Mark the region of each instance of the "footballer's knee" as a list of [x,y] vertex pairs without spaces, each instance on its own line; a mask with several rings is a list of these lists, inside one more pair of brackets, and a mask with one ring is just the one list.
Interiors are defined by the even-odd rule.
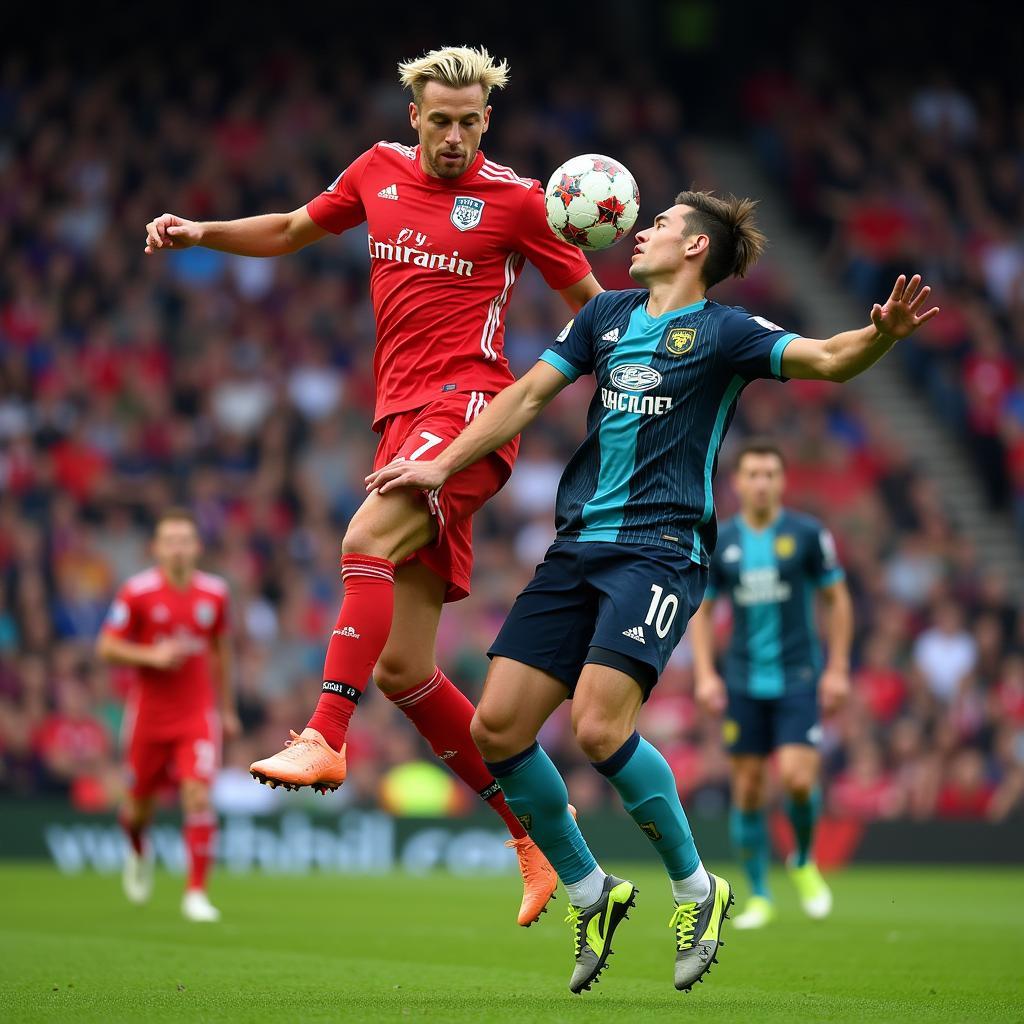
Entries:
[[797,803],[804,803],[810,800],[816,785],[815,773],[804,771],[794,771],[782,777],[782,785],[788,796]]
[[389,559],[392,552],[393,545],[387,535],[380,532],[371,521],[366,521],[356,518],[349,524],[342,541],[342,555],[362,554],[380,558]]
[[182,785],[181,793],[182,809],[186,815],[202,814],[211,810],[209,786],[205,783],[198,780],[186,780]]
[[387,495],[371,495],[350,521],[342,542],[342,555],[367,555],[398,562],[430,542],[436,534],[436,526],[425,503],[417,496],[398,492]]
[[760,809],[764,800],[764,775],[763,764],[758,762],[735,766],[733,777],[733,802],[740,810],[751,811]]
[[122,811],[122,819],[134,827],[144,827],[149,823],[153,815],[154,803],[151,798],[138,798],[130,795],[124,800]]
[[598,714],[584,712],[573,720],[573,730],[580,748],[591,762],[605,761],[620,749],[633,732],[633,723],[621,721]]
[[429,667],[389,654],[385,651],[375,665],[372,674],[373,681],[380,691],[389,697],[409,690],[429,680],[436,668],[431,659]]
[[474,743],[484,759],[492,762],[504,760],[515,755],[533,743],[533,737],[527,738],[517,734],[514,721],[495,714],[484,705],[480,705],[475,712],[470,724],[470,733]]

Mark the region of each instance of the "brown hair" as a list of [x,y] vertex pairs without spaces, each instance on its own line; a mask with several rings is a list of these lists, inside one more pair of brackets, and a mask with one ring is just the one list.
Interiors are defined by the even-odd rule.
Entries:
[[758,201],[731,195],[720,199],[710,191],[682,191],[676,196],[675,203],[693,208],[685,220],[685,232],[708,234],[709,246],[702,273],[705,286],[709,288],[730,276],[743,277],[762,254],[767,242],[766,236],[756,227],[753,214]]
[[734,472],[739,470],[742,460],[749,455],[771,455],[777,457],[784,470],[786,462],[783,452],[776,442],[764,437],[752,437],[741,442],[736,452],[733,463]]
[[166,509],[160,513],[155,522],[153,532],[156,533],[164,522],[186,522],[192,525],[198,534],[198,525],[194,516],[191,511],[183,507],[174,506]]

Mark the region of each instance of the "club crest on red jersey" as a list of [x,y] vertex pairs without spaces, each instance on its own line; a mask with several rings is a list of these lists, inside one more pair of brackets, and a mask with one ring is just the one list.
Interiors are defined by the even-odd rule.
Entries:
[[200,600],[195,603],[194,610],[194,617],[196,622],[200,627],[205,629],[211,627],[216,617],[216,609],[214,603],[208,600]]
[[459,196],[455,198],[450,218],[454,226],[461,231],[466,231],[476,227],[480,224],[485,201],[472,197]]

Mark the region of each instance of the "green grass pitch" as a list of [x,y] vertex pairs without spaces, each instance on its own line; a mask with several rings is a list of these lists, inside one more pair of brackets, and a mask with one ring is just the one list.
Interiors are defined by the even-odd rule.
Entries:
[[619,930],[611,967],[593,992],[575,998],[566,989],[572,954],[563,893],[540,923],[527,931],[513,924],[519,896],[515,877],[464,879],[446,875],[366,877],[216,876],[211,892],[225,914],[221,925],[190,925],[179,917],[180,879],[163,875],[151,904],[139,909],[123,902],[116,877],[65,877],[38,866],[0,868],[0,1020],[7,1022],[75,1021],[301,1022],[324,1021],[616,1021],[693,1020],[739,1024],[752,1021],[987,1022],[1024,1020],[1024,872],[986,868],[953,870],[856,868],[832,877],[837,909],[826,923],[805,922],[782,873],[773,879],[781,913],[775,924],[762,933],[725,932],[727,947],[707,981],[687,996],[673,990],[668,881],[657,871],[618,865],[641,889],[636,910]]

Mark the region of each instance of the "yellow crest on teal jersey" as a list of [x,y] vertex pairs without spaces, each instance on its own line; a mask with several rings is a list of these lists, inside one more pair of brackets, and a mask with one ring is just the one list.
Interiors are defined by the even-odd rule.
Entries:
[[792,535],[782,534],[775,539],[775,552],[779,558],[788,558],[792,557],[796,550],[796,543],[795,539]]
[[665,340],[665,346],[668,354],[674,356],[683,356],[692,350],[695,344],[697,333],[696,328],[673,328],[668,333]]

